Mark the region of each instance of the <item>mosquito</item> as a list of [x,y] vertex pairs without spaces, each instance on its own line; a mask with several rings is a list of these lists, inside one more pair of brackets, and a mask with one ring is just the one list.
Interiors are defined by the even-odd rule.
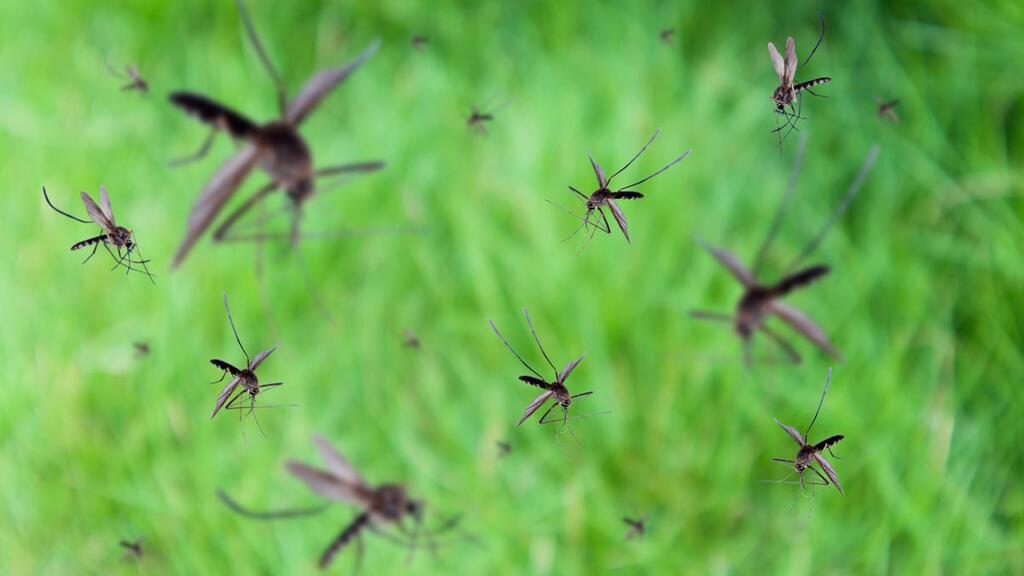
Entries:
[[429,43],[429,38],[421,35],[417,35],[412,37],[410,42],[412,47],[416,50],[421,51],[425,49]]
[[[359,514],[332,540],[319,558],[319,568],[326,569],[337,555],[351,542],[356,541],[357,567],[361,561],[363,550],[361,537],[365,529],[395,543],[408,546],[412,551],[422,536],[432,547],[436,536],[457,527],[458,517],[449,520],[431,532],[421,531],[424,503],[410,498],[404,486],[396,484],[369,485],[343,455],[321,436],[315,436],[314,440],[327,469],[316,468],[297,461],[287,461],[286,467],[290,474],[303,482],[315,493],[329,500],[345,502],[359,509]],[[323,511],[326,506],[309,509],[272,512],[251,512],[240,506],[225,493],[220,491],[219,496],[232,510],[245,516],[262,519],[273,519],[309,515]],[[400,536],[391,535],[383,530],[395,526]],[[407,516],[416,523],[411,530],[404,524]]]
[[[843,435],[833,435],[815,444],[808,444],[807,439],[810,431],[815,423],[826,395],[830,382],[832,370],[828,368],[825,385],[814,416],[803,436],[795,429],[782,423],[775,419],[775,423],[787,433],[797,444],[799,448],[794,460],[772,458],[772,461],[792,465],[799,476],[800,487],[805,487],[804,472],[809,469],[813,471],[822,481],[824,485],[833,484],[840,494],[844,493],[836,473],[829,462],[823,457],[823,452],[827,450],[833,457],[837,458],[830,448],[845,438]],[[821,468],[820,472],[814,464]]]
[[[519,380],[527,384],[543,389],[542,393],[528,405],[516,426],[519,427],[550,399],[555,400],[543,414],[539,420],[539,424],[547,424],[560,421],[564,427],[568,422],[569,407],[574,399],[592,394],[593,390],[571,395],[564,383],[576,367],[584,359],[583,355],[570,362],[559,372],[544,350],[532,324],[528,311],[524,309],[525,316],[532,335],[542,354],[554,373],[554,380],[549,382],[528,364],[511,346],[491,320],[488,321],[492,329],[506,347],[534,376],[528,375],[519,376]],[[560,406],[562,411],[562,419],[546,419],[555,406]]]
[[676,29],[672,28],[661,29],[659,36],[661,41],[669,46],[673,43],[676,32]]
[[496,446],[498,449],[498,454],[499,458],[504,457],[511,453],[512,449],[512,445],[505,441],[497,441]]
[[117,71],[107,59],[106,66],[113,76],[129,81],[121,87],[121,91],[137,91],[148,95],[149,86],[146,80],[141,76],[137,67],[125,64],[123,73]]
[[627,525],[628,528],[624,538],[627,542],[628,541],[634,538],[643,538],[646,534],[647,529],[646,524],[648,516],[644,516],[639,518],[625,517],[622,518],[623,523]]
[[[640,185],[663,173],[688,155],[690,150],[684,152],[665,166],[647,177],[614,191],[610,189],[611,180],[631,165],[651,144],[660,133],[658,128],[636,155],[610,177],[606,177],[600,165],[588,154],[599,188],[589,196],[585,195],[573,186],[569,186],[570,190],[582,199],[586,210],[583,218],[570,213],[582,223],[565,240],[572,238],[581,229],[590,229],[590,240],[598,230],[611,235],[611,229],[603,208],[608,208],[628,243],[631,242],[626,218],[615,201],[644,198],[643,194],[630,189]],[[600,223],[595,213],[601,217]]]
[[[768,51],[779,82],[779,86],[774,91],[771,97],[776,112],[786,118],[786,124],[776,127],[775,132],[780,134],[780,145],[785,136],[781,134],[782,130],[788,128],[787,133],[795,128],[796,121],[801,118],[800,111],[797,107],[800,94],[805,91],[815,96],[820,96],[811,89],[831,81],[830,77],[824,76],[798,83],[793,83],[798,64],[794,38],[790,35],[786,41],[785,59],[781,56],[773,42],[768,42]],[[823,39],[825,32],[825,19],[821,17],[821,33],[816,44],[801,66],[807,66]]]
[[899,117],[896,111],[896,107],[899,105],[900,101],[897,99],[886,101],[876,97],[877,113],[880,118],[887,120],[893,123],[899,123]]
[[[374,42],[351,62],[341,67],[324,70],[313,76],[295,98],[288,102],[281,77],[270,61],[260,41],[242,0],[236,0],[245,30],[263,66],[271,77],[276,89],[279,119],[260,125],[225,105],[200,94],[184,91],[175,92],[170,95],[171,102],[210,127],[210,133],[198,151],[172,163],[181,164],[201,159],[207,154],[218,132],[225,131],[234,139],[246,143],[233,157],[223,164],[205,186],[190,213],[186,234],[174,257],[173,266],[177,267],[184,261],[191,249],[254,167],[259,166],[270,176],[271,181],[258,190],[224,221],[214,234],[214,241],[224,241],[233,225],[247,212],[274,192],[283,188],[289,200],[292,213],[291,229],[287,236],[294,244],[300,236],[301,206],[315,195],[314,181],[324,177],[373,172],[383,168],[383,162],[365,162],[314,169],[311,151],[305,140],[298,132],[298,127],[327,95],[374,55],[380,42]],[[273,235],[255,235],[243,239],[256,240],[274,239]]]
[[143,554],[142,542],[141,538],[133,541],[123,540],[119,541],[119,546],[125,550],[124,555],[125,560],[131,559],[138,560],[142,558]]
[[470,114],[467,118],[467,127],[481,135],[487,135],[487,128],[486,123],[494,121],[496,113],[506,106],[508,102],[507,100],[489,112],[483,112],[476,105],[472,105]]
[[[148,270],[146,264],[150,261],[143,258],[137,242],[132,232],[127,228],[117,225],[113,212],[107,189],[101,185],[99,206],[84,190],[80,195],[91,221],[79,218],[56,207],[49,198],[45,187],[42,188],[45,201],[56,212],[66,217],[81,223],[98,225],[103,232],[99,235],[77,242],[71,246],[72,252],[92,245],[92,250],[83,263],[88,262],[95,254],[101,244],[115,261],[114,269],[123,265],[127,274],[133,271],[143,273],[155,284],[154,277]],[[132,252],[139,253],[139,259],[132,259]],[[132,266],[142,266],[142,270],[136,268]],[[110,247],[116,249],[116,256]]]
[[764,334],[782,349],[792,363],[799,363],[802,359],[795,349],[779,334],[765,324],[767,317],[776,316],[825,353],[837,358],[839,354],[818,325],[799,310],[782,302],[782,298],[823,278],[830,270],[828,266],[816,265],[798,268],[804,259],[812,253],[828,231],[846,210],[861,188],[878,155],[877,145],[871,149],[857,176],[829,220],[788,269],[797,271],[786,274],[778,281],[767,283],[758,280],[758,274],[766,252],[780,225],[782,217],[795,190],[807,139],[801,137],[794,166],[785,195],[766,236],[756,255],[752,271],[744,266],[732,252],[709,245],[699,238],[698,242],[744,286],[744,292],[733,315],[697,310],[691,312],[691,318],[731,323],[743,342],[745,364],[751,365],[751,344],[755,333]]
[[211,359],[210,363],[219,369],[223,371],[221,378],[212,383],[221,383],[229,373],[232,378],[219,394],[215,407],[211,415],[212,420],[222,408],[240,410],[247,407],[235,405],[248,393],[250,401],[248,408],[248,413],[253,415],[259,429],[263,432],[255,413],[257,396],[261,391],[283,385],[283,381],[267,384],[260,384],[255,372],[262,363],[276,350],[276,346],[261,352],[251,359],[241,342],[233,321],[229,306],[226,292],[223,296],[224,304],[229,322],[236,340],[246,359],[245,368],[238,368],[222,359]]
[[140,357],[144,357],[149,355],[150,351],[150,346],[148,342],[142,341],[137,341],[132,344],[136,352],[136,356]]

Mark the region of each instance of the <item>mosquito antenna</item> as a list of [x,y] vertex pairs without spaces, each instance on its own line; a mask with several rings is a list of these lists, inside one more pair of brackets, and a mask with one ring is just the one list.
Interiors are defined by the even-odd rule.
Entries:
[[552,368],[556,375],[558,374],[558,369],[555,367],[543,348],[539,339],[532,324],[531,320],[528,313],[528,310],[524,308],[524,314],[525,316],[532,335],[534,339],[541,351],[544,357]]
[[291,509],[267,512],[260,512],[248,510],[230,497],[227,493],[220,489],[215,493],[225,505],[237,514],[251,518],[263,520],[270,520],[299,517],[316,514],[321,512],[328,508],[329,504],[325,504],[311,508],[301,509]]
[[286,98],[285,91],[281,77],[272,64],[263,46],[259,39],[251,20],[251,18],[243,0],[236,0],[236,1],[246,32],[264,67],[274,82],[280,111],[282,118],[284,117],[286,109]]
[[832,370],[829,366],[827,373],[826,382],[814,416],[804,435],[804,442],[806,445],[809,432],[813,426],[819,413],[828,389],[831,377]]
[[543,381],[544,377],[542,376],[528,364],[523,359],[510,345],[506,339],[501,334],[492,320],[487,320],[495,333],[503,343],[508,350],[531,372]]
[[621,168],[613,174],[607,180],[606,185],[610,185],[611,180],[617,175],[622,172],[627,168],[644,152],[660,133],[660,128],[657,128],[645,145],[644,145],[634,157]]
[[223,298],[225,307],[230,324],[237,342],[242,350],[244,355],[246,356],[246,365],[248,366],[250,363],[249,356],[247,352],[241,342],[234,324],[228,303],[226,292],[223,292]]
[[82,219],[65,212],[55,207],[48,197],[47,190],[46,192],[45,185],[42,190],[44,197],[47,203],[52,209],[60,214],[72,219],[81,223],[89,224],[93,223],[91,221]]
[[812,50],[806,58],[803,63],[800,64],[800,67],[804,67],[808,64],[818,48],[822,42],[826,31],[825,18],[824,13],[820,14],[821,30],[819,37],[816,44]]
[[823,239],[828,231],[845,212],[854,198],[858,194],[875,163],[879,154],[879,145],[874,145],[870,150],[857,176],[844,197],[830,219],[812,241],[790,266],[790,271],[794,268],[805,258],[813,252]]
[[752,274],[756,278],[768,248],[778,231],[784,214],[788,207],[798,183],[806,146],[807,136],[802,134],[799,140],[793,167],[782,201],[774,217],[767,234],[756,254],[752,269]]
[[690,150],[686,150],[685,152],[661,169],[647,177],[634,183],[619,189],[619,191],[630,189],[643,183],[661,174],[686,157],[690,152]]

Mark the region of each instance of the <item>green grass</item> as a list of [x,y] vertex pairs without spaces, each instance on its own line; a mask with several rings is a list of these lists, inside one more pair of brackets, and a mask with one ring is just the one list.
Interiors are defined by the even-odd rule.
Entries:
[[[283,470],[285,458],[315,462],[313,432],[329,436],[373,482],[404,481],[437,518],[459,511],[480,543],[454,542],[435,564],[425,553],[413,561],[418,574],[1016,573],[1024,572],[1024,434],[1021,183],[1024,152],[1024,10],[1018,2],[827,3],[828,35],[806,75],[831,74],[825,98],[805,101],[808,152],[796,200],[767,263],[777,275],[817,230],[875,142],[882,155],[858,200],[812,258],[834,268],[829,278],[791,299],[820,322],[844,354],[814,434],[845,433],[836,464],[847,495],[757,483],[786,475],[768,460],[795,450],[771,417],[803,427],[813,412],[829,360],[802,343],[800,367],[738,365],[739,346],[730,331],[688,319],[691,307],[727,310],[739,296],[737,285],[693,242],[694,233],[751,258],[783,193],[797,138],[778,151],[768,99],[775,82],[764,44],[794,35],[803,54],[816,38],[819,3],[679,4],[408,2],[253,2],[253,18],[292,92],[316,69],[347,61],[375,37],[384,41],[382,52],[328,99],[303,128],[319,164],[384,158],[389,168],[314,199],[305,222],[309,229],[405,225],[427,228],[424,234],[307,243],[303,253],[330,317],[312,302],[296,258],[281,247],[268,250],[265,308],[250,246],[200,244],[180,271],[167,270],[193,198],[232,146],[223,138],[204,162],[173,170],[165,162],[199,146],[205,130],[165,102],[171,89],[199,90],[261,120],[275,113],[271,85],[244,39],[233,3],[139,1],[106,7],[89,2],[40,0],[0,4],[0,155],[5,193],[0,217],[3,390],[0,400],[0,572],[7,574],[313,574],[317,555],[354,513],[341,504],[320,517],[266,524],[233,516],[213,495],[220,486],[255,508],[311,504],[318,500]],[[663,135],[628,174],[644,175],[688,147],[692,155],[644,188],[646,198],[626,205],[634,244],[601,235],[579,256],[579,242],[560,243],[574,221],[544,201],[574,202],[565,186],[592,187],[587,151],[610,169],[628,158],[658,126]],[[573,422],[580,445],[535,425],[512,426],[535,392],[514,380],[522,370],[489,330],[488,317],[534,362],[521,310],[527,306],[556,363],[587,353],[571,382],[574,390],[595,390],[577,409],[612,413]],[[93,231],[51,213],[38,192],[45,183],[58,205],[77,210],[77,193],[108,185],[119,220],[133,228],[159,276],[156,285],[107,270],[103,257],[84,265],[66,247]],[[209,357],[239,358],[220,304],[227,290],[241,335],[250,350],[280,344],[260,376],[287,382],[264,400],[299,405],[260,414],[267,437],[227,416],[208,419],[217,390]],[[122,93],[103,65],[107,53],[114,64],[137,63],[154,89],[148,97]],[[403,573],[406,554],[379,539],[369,539],[364,573]],[[510,100],[484,139],[464,129],[469,104]],[[652,513],[648,538],[624,544],[620,515]],[[893,126],[875,118],[874,97],[900,97],[903,122]],[[137,565],[119,560],[118,539],[142,537],[151,554]],[[418,353],[400,347],[407,327],[424,342]],[[679,27],[675,46],[659,43],[658,30]],[[407,45],[414,33],[432,38],[422,54]],[[353,552],[346,550],[331,571],[350,572]],[[511,441],[515,451],[499,462],[494,442]],[[151,343],[150,357],[133,357],[135,340]]]

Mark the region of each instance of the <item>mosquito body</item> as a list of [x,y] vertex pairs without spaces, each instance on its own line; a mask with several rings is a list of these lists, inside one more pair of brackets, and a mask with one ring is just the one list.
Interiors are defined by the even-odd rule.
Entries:
[[672,44],[676,33],[676,29],[672,28],[661,29],[659,36],[662,42],[668,45]]
[[871,150],[859,173],[830,219],[790,267],[791,272],[784,275],[781,280],[769,283],[758,280],[757,276],[764,256],[777,230],[796,185],[806,141],[801,139],[794,168],[783,201],[757,254],[751,271],[730,251],[712,246],[698,238],[698,242],[743,286],[744,291],[736,307],[734,315],[703,311],[692,311],[691,316],[698,319],[731,323],[743,342],[745,364],[750,364],[752,339],[758,333],[764,334],[778,345],[793,363],[799,363],[801,358],[794,348],[779,334],[765,324],[767,317],[775,316],[828,355],[838,358],[838,353],[820,327],[802,312],[782,302],[782,298],[819,280],[829,273],[829,267],[822,265],[797,267],[817,246],[831,227],[845,211],[862,186],[877,157],[877,147]]
[[[341,165],[315,169],[309,146],[297,130],[300,124],[313,112],[320,101],[375,54],[379,44],[375,42],[353,61],[344,66],[322,71],[309,80],[298,96],[288,103],[280,76],[269,60],[256,34],[244,4],[239,0],[238,7],[249,38],[276,87],[280,118],[265,124],[258,124],[227,106],[200,94],[182,91],[172,93],[169,98],[172,103],[211,127],[209,135],[197,153],[175,162],[179,164],[200,159],[206,155],[217,133],[223,131],[245,145],[214,174],[201,193],[190,214],[186,235],[175,256],[174,267],[182,263],[195,243],[216,217],[227,201],[240,186],[252,169],[258,166],[270,176],[271,181],[260,189],[224,221],[214,234],[214,239],[220,241],[229,240],[228,233],[242,216],[274,192],[283,188],[294,210],[289,238],[293,243],[298,240],[302,205],[314,195],[316,180],[324,177],[376,171],[383,167],[383,163],[371,162]],[[272,235],[253,235],[241,239],[259,240],[272,239]]]
[[481,112],[476,105],[471,107],[471,112],[467,119],[467,127],[481,135],[487,135],[487,128],[486,123],[491,122],[495,119],[495,111],[489,112]]
[[496,446],[498,449],[498,454],[499,458],[504,457],[511,453],[512,449],[512,445],[510,443],[503,441],[496,442]]
[[646,526],[647,516],[639,518],[623,517],[622,519],[623,523],[627,525],[628,528],[626,533],[624,539],[628,541],[634,538],[643,538],[646,534]]
[[239,368],[226,361],[219,359],[211,359],[210,363],[219,369],[223,371],[221,378],[212,383],[222,382],[224,378],[230,375],[231,379],[218,396],[211,418],[214,418],[221,409],[242,409],[246,407],[236,405],[240,398],[248,395],[250,402],[247,411],[255,417],[256,399],[259,393],[264,390],[282,385],[283,381],[261,385],[255,372],[264,361],[276,350],[276,346],[270,349],[261,352],[251,359],[240,340],[231,315],[226,294],[224,294],[224,303],[230,325],[237,342],[246,358],[246,362],[243,368]]
[[[643,194],[630,189],[642,184],[666,171],[689,154],[690,150],[686,151],[658,171],[636,182],[615,190],[611,189],[611,180],[631,165],[651,144],[660,132],[660,129],[655,131],[648,141],[633,158],[611,176],[606,178],[603,170],[599,164],[593,159],[592,155],[588,155],[599,187],[588,196],[584,194],[574,187],[568,188],[583,200],[586,210],[585,217],[579,219],[582,223],[573,233],[592,226],[590,237],[598,230],[611,235],[611,229],[604,212],[604,208],[609,209],[628,244],[630,240],[627,220],[615,200],[627,200],[643,198]],[[597,216],[601,216],[601,222],[597,221]]]
[[896,111],[896,107],[899,105],[900,101],[897,99],[886,101],[876,98],[877,109],[878,117],[896,124],[899,122],[899,117]]
[[[550,400],[555,400],[543,414],[539,420],[539,424],[545,424],[562,421],[563,427],[568,421],[569,407],[574,399],[594,393],[590,391],[572,395],[564,384],[578,364],[583,360],[583,355],[569,363],[559,372],[545,352],[535,331],[527,311],[523,310],[532,335],[546,361],[555,373],[552,381],[548,381],[529,365],[511,346],[498,330],[493,321],[488,321],[492,329],[506,347],[533,375],[520,375],[519,380],[527,384],[540,388],[545,391],[530,403],[517,423],[517,428],[528,419],[539,409]],[[562,413],[562,418],[548,420],[547,417],[555,406],[561,407]]]
[[121,540],[118,545],[125,550],[123,558],[127,560],[132,559],[137,560],[141,559],[143,555],[142,540],[139,539],[134,541]]
[[425,36],[418,35],[412,37],[410,42],[413,48],[419,51],[424,50],[429,42],[429,38]]
[[148,342],[141,341],[137,341],[132,344],[135,350],[138,357],[144,357],[149,355],[150,351],[150,346]]
[[[74,251],[91,246],[92,250],[83,263],[91,259],[101,244],[115,260],[115,267],[124,266],[127,274],[132,271],[142,272],[153,281],[153,276],[149,273],[147,265],[148,260],[143,259],[133,234],[130,230],[117,224],[106,187],[101,185],[99,206],[84,190],[80,195],[91,221],[79,218],[59,209],[50,201],[45,187],[42,188],[45,201],[56,212],[75,221],[87,224],[94,223],[101,228],[102,234],[77,242],[69,248]],[[140,254],[138,261],[132,258],[133,251]],[[142,265],[142,270],[133,267],[133,265]],[[116,256],[112,250],[116,250]]]
[[421,342],[419,338],[410,330],[406,330],[403,335],[403,346],[410,349],[419,350],[421,347]]
[[844,435],[833,435],[815,444],[808,444],[808,435],[816,420],[827,392],[831,377],[831,368],[828,368],[825,386],[815,414],[805,433],[802,435],[794,428],[783,424],[776,419],[775,423],[789,435],[799,447],[795,458],[791,460],[772,458],[773,461],[792,465],[799,477],[801,487],[805,486],[804,474],[808,470],[813,471],[822,481],[825,485],[832,484],[840,494],[844,493],[835,470],[825,458],[823,452],[827,450],[832,456],[831,447],[844,439]]

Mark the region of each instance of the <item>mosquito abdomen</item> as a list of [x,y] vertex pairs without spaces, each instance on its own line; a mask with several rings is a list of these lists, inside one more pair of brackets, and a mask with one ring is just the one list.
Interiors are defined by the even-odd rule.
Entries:
[[818,265],[801,270],[783,279],[770,290],[772,296],[779,297],[787,294],[795,289],[811,283],[821,278],[829,273],[830,269],[828,266]]
[[170,95],[170,101],[188,113],[197,117],[203,122],[212,126],[225,129],[235,138],[247,138],[256,131],[257,125],[240,114],[213,100],[198,94],[187,92],[175,92]]

